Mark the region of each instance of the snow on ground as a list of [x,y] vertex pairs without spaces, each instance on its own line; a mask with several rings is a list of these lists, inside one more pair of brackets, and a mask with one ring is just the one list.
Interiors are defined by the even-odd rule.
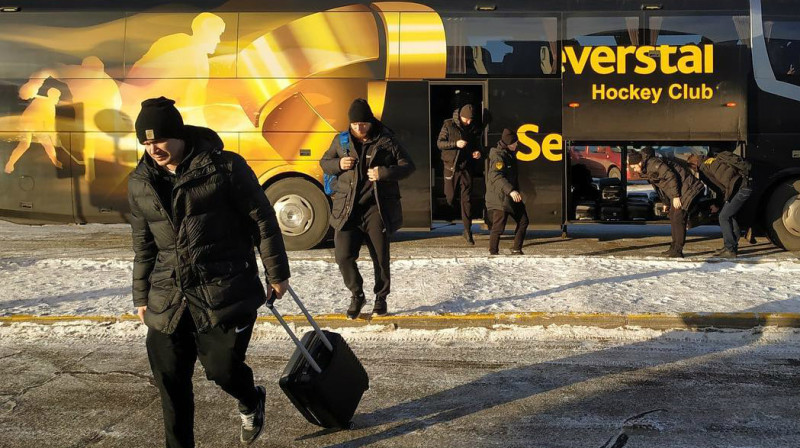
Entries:
[[[610,257],[523,257],[422,258],[397,260],[392,263],[392,293],[390,297],[390,311],[395,314],[465,313],[482,312],[532,312],[676,313],[681,312],[800,312],[800,262],[791,260],[750,263],[733,262],[671,261],[656,259],[621,259]],[[0,258],[0,315],[26,314],[45,315],[119,315],[131,312],[131,261],[126,259],[39,258]],[[342,313],[349,302],[349,293],[344,286],[336,264],[326,260],[293,260],[291,283],[313,314]],[[358,262],[365,279],[365,291],[372,291],[372,262]],[[283,305],[286,314],[300,313],[288,300]]]

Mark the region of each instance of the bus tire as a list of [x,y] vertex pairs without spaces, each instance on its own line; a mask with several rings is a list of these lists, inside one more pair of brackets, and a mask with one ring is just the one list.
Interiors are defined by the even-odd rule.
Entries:
[[790,251],[800,251],[800,179],[790,179],[779,184],[773,191],[768,200],[765,211],[766,225],[770,239],[773,243]]
[[310,181],[299,177],[293,177],[280,180],[268,186],[265,193],[270,202],[275,210],[287,250],[305,250],[315,247],[327,236],[329,227],[330,207],[328,198],[318,186]]

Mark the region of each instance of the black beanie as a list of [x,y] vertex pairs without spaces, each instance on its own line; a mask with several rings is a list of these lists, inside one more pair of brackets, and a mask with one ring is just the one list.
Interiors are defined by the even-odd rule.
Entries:
[[646,160],[652,157],[654,157],[655,153],[654,149],[649,146],[645,146],[640,152],[643,160]]
[[467,119],[471,119],[474,118],[474,110],[472,104],[468,104],[461,107],[459,114],[459,116]]
[[518,141],[518,138],[516,132],[514,132],[507,128],[505,128],[502,133],[501,141],[506,145],[509,146]]
[[180,113],[174,105],[176,101],[163,97],[147,99],[141,103],[141,110],[135,122],[135,127],[137,138],[141,144],[148,140],[156,140],[173,138],[178,139],[184,139],[184,125],[182,117]]
[[638,164],[643,160],[642,155],[640,152],[636,151],[632,151],[632,152],[628,154],[628,164],[630,165],[634,165]]
[[365,99],[359,98],[352,102],[348,112],[349,121],[350,123],[363,122],[373,122],[375,118],[368,103]]

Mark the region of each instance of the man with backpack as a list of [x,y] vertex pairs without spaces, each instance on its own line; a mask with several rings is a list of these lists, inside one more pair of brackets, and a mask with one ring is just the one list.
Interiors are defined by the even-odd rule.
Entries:
[[356,319],[365,303],[362,278],[356,264],[362,243],[366,243],[373,262],[375,273],[374,293],[376,297],[372,313],[381,316],[388,314],[386,298],[390,292],[390,263],[389,236],[402,226],[402,212],[398,182],[412,174],[415,167],[409,156],[391,131],[375,118],[367,101],[359,98],[353,101],[348,112],[349,129],[334,137],[330,146],[320,161],[320,165],[327,177],[336,176],[335,181],[329,181],[333,193],[332,202],[331,225],[334,229],[335,258],[346,285],[352,294],[351,302],[346,314],[349,319]]
[[724,247],[715,252],[714,256],[726,258],[735,258],[738,254],[738,242],[742,232],[735,216],[745,203],[752,193],[749,176],[750,164],[737,155],[729,151],[722,151],[714,156],[710,156],[699,162],[698,168],[701,178],[705,183],[718,189],[722,195],[723,204],[719,214],[719,224],[723,235]]

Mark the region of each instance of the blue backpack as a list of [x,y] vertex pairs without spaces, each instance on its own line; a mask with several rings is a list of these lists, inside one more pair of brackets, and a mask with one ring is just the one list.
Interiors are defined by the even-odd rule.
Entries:
[[[335,192],[335,186],[338,176],[325,173],[323,174],[324,190],[325,194],[329,196]],[[339,134],[339,141],[345,155],[345,156],[349,156],[350,144],[349,131],[344,131]]]

